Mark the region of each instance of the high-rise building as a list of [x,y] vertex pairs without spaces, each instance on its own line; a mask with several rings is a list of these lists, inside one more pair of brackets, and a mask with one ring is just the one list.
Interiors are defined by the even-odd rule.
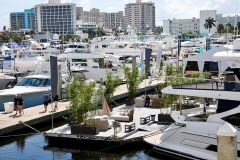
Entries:
[[49,0],[49,3],[45,4],[39,4],[35,6],[37,21],[37,31],[40,32],[47,32],[61,34],[66,34],[71,33],[75,31],[76,23],[76,4],[70,3],[63,3],[62,4],[60,0]]
[[137,0],[136,3],[132,3],[126,4],[125,9],[125,25],[135,29],[138,32],[142,32],[155,31],[155,4],[152,2],[142,2],[141,0]]
[[10,15],[10,22],[11,30],[16,31],[18,31],[22,29],[36,30],[36,22],[35,9],[33,8],[31,9],[25,9],[24,12],[11,12]]
[[199,19],[195,18],[191,18],[193,19],[181,19],[165,20],[163,22],[163,33],[170,34],[178,34],[191,33],[195,34],[200,32],[200,24]]
[[217,17],[216,21],[217,19],[217,24],[223,24],[225,27],[229,22],[232,26],[236,27],[238,22],[240,22],[240,16],[239,15],[231,16],[223,16],[223,14],[217,14],[216,18]]
[[108,13],[101,13],[102,22],[104,27],[104,28],[108,29],[119,28],[124,28],[124,16],[123,11],[118,11],[120,12]]
[[91,10],[89,11],[85,11],[84,12],[83,7],[77,7],[76,10],[76,16],[78,21],[82,21],[80,22],[87,24],[85,23],[94,24],[101,25],[101,17],[100,10],[96,8],[89,9]]
[[[200,13],[200,33],[208,34],[209,33],[209,29],[205,28],[204,24],[206,23],[206,19],[210,18],[214,18],[212,19],[217,20],[216,14],[216,10],[201,10]],[[217,29],[218,28],[214,27],[212,29],[211,27],[210,33],[212,34],[216,33]]]

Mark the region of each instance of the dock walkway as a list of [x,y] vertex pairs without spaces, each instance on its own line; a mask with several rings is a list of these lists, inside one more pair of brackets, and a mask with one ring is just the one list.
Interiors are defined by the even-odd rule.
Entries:
[[[51,107],[54,107],[54,104],[48,106],[48,111],[45,113],[43,113],[44,109],[43,105],[38,106],[24,109],[24,115],[23,113],[20,117],[18,112],[18,116],[14,116],[16,112],[14,111],[13,113],[7,114],[6,114],[2,112],[0,114],[0,135],[4,135],[17,130],[25,128],[26,126],[20,123],[20,121],[29,125],[34,125],[47,121],[51,120],[52,116],[52,111]],[[53,113],[54,118],[66,115],[68,114],[67,107],[69,106],[69,102],[59,102],[58,105],[58,109],[57,111]]]

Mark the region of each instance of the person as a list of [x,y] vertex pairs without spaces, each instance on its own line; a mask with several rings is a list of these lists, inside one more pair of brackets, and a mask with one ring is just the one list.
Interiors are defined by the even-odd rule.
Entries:
[[43,101],[44,109],[44,113],[48,112],[47,111],[47,105],[48,107],[50,97],[48,93],[45,93],[43,96]]
[[19,95],[17,99],[17,104],[20,115],[23,113],[24,115],[23,106],[23,99],[21,95]]
[[16,111],[15,117],[16,116],[19,110],[18,109],[18,95],[16,95],[14,99],[14,107]]
[[145,103],[144,107],[149,107],[150,105],[150,97],[147,95],[146,94]]
[[58,95],[55,95],[53,98],[55,106],[54,107],[54,111],[58,110],[58,105],[57,107],[58,103]]

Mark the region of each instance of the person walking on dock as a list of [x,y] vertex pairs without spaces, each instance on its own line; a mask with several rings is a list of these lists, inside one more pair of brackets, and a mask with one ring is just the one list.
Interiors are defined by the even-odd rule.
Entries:
[[58,95],[56,95],[53,97],[54,103],[55,107],[54,105],[54,111],[57,111],[58,109],[58,105],[57,107],[58,103]]
[[45,93],[43,96],[43,101],[44,109],[44,113],[48,112],[47,111],[47,107],[50,102],[51,102],[51,98],[48,93]]
[[16,114],[13,116],[17,116],[18,110],[19,112],[18,105],[18,95],[16,95],[14,99],[14,107],[16,111]]
[[24,115],[23,107],[23,103],[24,101],[21,95],[19,95],[17,99],[17,104],[20,115],[22,115],[22,112]]

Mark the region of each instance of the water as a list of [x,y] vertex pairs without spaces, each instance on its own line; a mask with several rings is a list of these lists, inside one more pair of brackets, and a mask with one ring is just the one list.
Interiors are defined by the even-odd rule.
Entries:
[[[22,136],[7,138],[0,138],[0,160],[96,160],[133,160],[155,160],[160,159],[159,155],[154,157],[148,154],[146,150],[142,149],[143,150],[135,150],[127,151],[120,153],[104,153],[88,151],[67,150],[55,149],[44,149],[47,145],[47,141],[42,134],[36,134],[32,135]],[[45,131],[49,129],[49,127],[43,129],[39,129],[42,131],[46,130]],[[165,160],[162,157],[161,160]]]

